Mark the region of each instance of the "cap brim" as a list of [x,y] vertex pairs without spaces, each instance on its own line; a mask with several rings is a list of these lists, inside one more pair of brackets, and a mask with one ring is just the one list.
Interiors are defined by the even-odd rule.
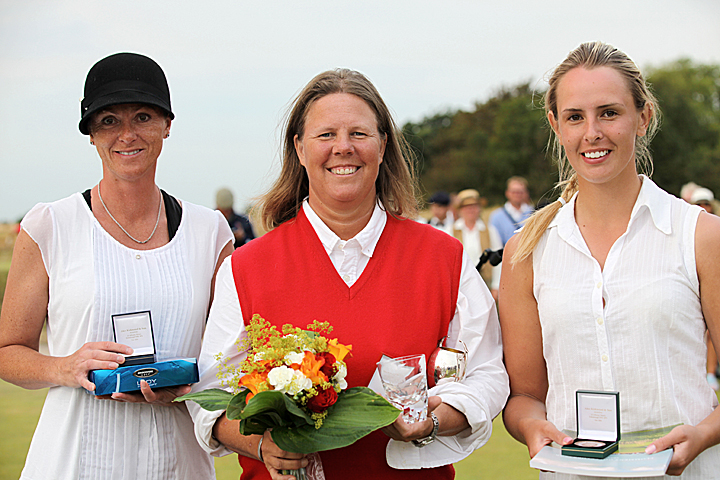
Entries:
[[114,105],[139,103],[151,105],[160,108],[167,113],[171,120],[175,118],[167,102],[149,93],[135,90],[120,90],[98,98],[83,111],[81,120],[79,123],[79,128],[82,134],[89,135],[90,133],[88,124],[94,113],[104,108]]

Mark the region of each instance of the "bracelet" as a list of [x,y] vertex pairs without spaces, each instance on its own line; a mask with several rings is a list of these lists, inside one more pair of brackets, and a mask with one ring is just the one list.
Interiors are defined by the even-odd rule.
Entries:
[[258,460],[264,463],[263,457],[262,455],[261,448],[264,438],[264,434],[262,435],[260,439],[258,445],[257,454]]

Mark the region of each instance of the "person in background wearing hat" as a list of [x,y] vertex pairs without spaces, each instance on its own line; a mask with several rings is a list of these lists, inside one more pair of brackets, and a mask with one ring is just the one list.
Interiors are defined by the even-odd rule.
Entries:
[[701,207],[711,214],[714,214],[714,206],[713,208],[714,195],[712,191],[706,188],[702,187],[697,187],[693,192],[690,199],[690,203]]
[[[453,236],[461,241],[473,265],[477,265],[482,254],[486,249],[497,250],[502,248],[502,242],[496,229],[490,225],[486,225],[480,217],[482,209],[480,196],[477,190],[467,189],[458,193],[456,203],[460,218],[453,225]],[[497,298],[497,288],[495,284],[499,284],[500,266],[493,267],[487,262],[480,271],[482,278],[491,290],[493,297]]]
[[226,188],[222,188],[217,191],[216,198],[216,209],[221,212],[228,222],[234,236],[234,249],[244,245],[255,238],[255,235],[249,218],[245,215],[234,212],[233,207],[234,201],[232,192]]
[[437,191],[428,200],[432,217],[426,222],[434,227],[451,235],[453,231],[454,217],[452,212],[450,209],[450,195],[444,191]]
[[525,178],[518,176],[513,176],[507,180],[507,187],[505,193],[507,201],[503,206],[493,211],[490,217],[489,222],[499,233],[501,241],[503,247],[512,235],[520,228],[525,220],[530,217],[534,210],[533,206],[529,202],[529,196],[528,183]]
[[[194,438],[192,421],[184,404],[171,404],[173,399],[191,390],[189,386],[153,390],[142,380],[140,392],[95,396],[87,393],[96,387],[88,379],[89,370],[118,368],[132,351],[131,347],[114,342],[112,315],[150,310],[157,360],[199,356],[202,335],[211,300],[215,270],[232,251],[232,234],[221,213],[175,199],[155,185],[156,164],[174,117],[166,78],[160,66],[148,57],[122,52],[98,61],[88,74],[81,106],[80,132],[88,136],[101,158],[102,178],[97,186],[55,202],[38,204],[25,216],[14,250],[0,321],[0,378],[28,389],[50,388],[22,471],[21,479],[208,479],[215,478],[213,463]],[[46,317],[49,355],[39,353],[40,335]]]

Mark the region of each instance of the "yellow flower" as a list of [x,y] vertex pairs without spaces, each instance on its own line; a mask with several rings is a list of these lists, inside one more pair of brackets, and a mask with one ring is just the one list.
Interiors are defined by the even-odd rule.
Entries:
[[352,349],[352,345],[343,345],[338,343],[337,339],[332,339],[328,341],[328,349],[329,353],[333,354],[338,361],[343,361],[346,356],[350,353]]

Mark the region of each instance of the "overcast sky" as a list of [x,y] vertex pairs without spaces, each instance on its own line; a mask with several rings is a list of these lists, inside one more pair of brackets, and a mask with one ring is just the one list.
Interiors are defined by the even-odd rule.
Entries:
[[485,100],[501,87],[528,81],[542,90],[547,72],[583,41],[603,40],[627,52],[642,68],[661,65],[685,56],[700,63],[720,63],[720,2],[714,0],[511,1],[427,0],[399,1],[288,0],[244,1],[124,0],[119,2],[75,0],[0,0],[0,221],[15,221],[36,203],[56,200],[96,185],[101,175],[99,156],[78,129],[79,103],[87,71],[96,61],[114,52],[129,51],[149,55],[163,67],[169,82],[175,121],[159,162],[157,184],[180,199],[213,207],[215,190],[224,185],[234,190],[238,210],[266,189],[277,173],[279,126],[290,101],[315,74],[336,67],[349,67],[365,73],[377,87],[400,124],[450,109],[471,109],[475,102]]

